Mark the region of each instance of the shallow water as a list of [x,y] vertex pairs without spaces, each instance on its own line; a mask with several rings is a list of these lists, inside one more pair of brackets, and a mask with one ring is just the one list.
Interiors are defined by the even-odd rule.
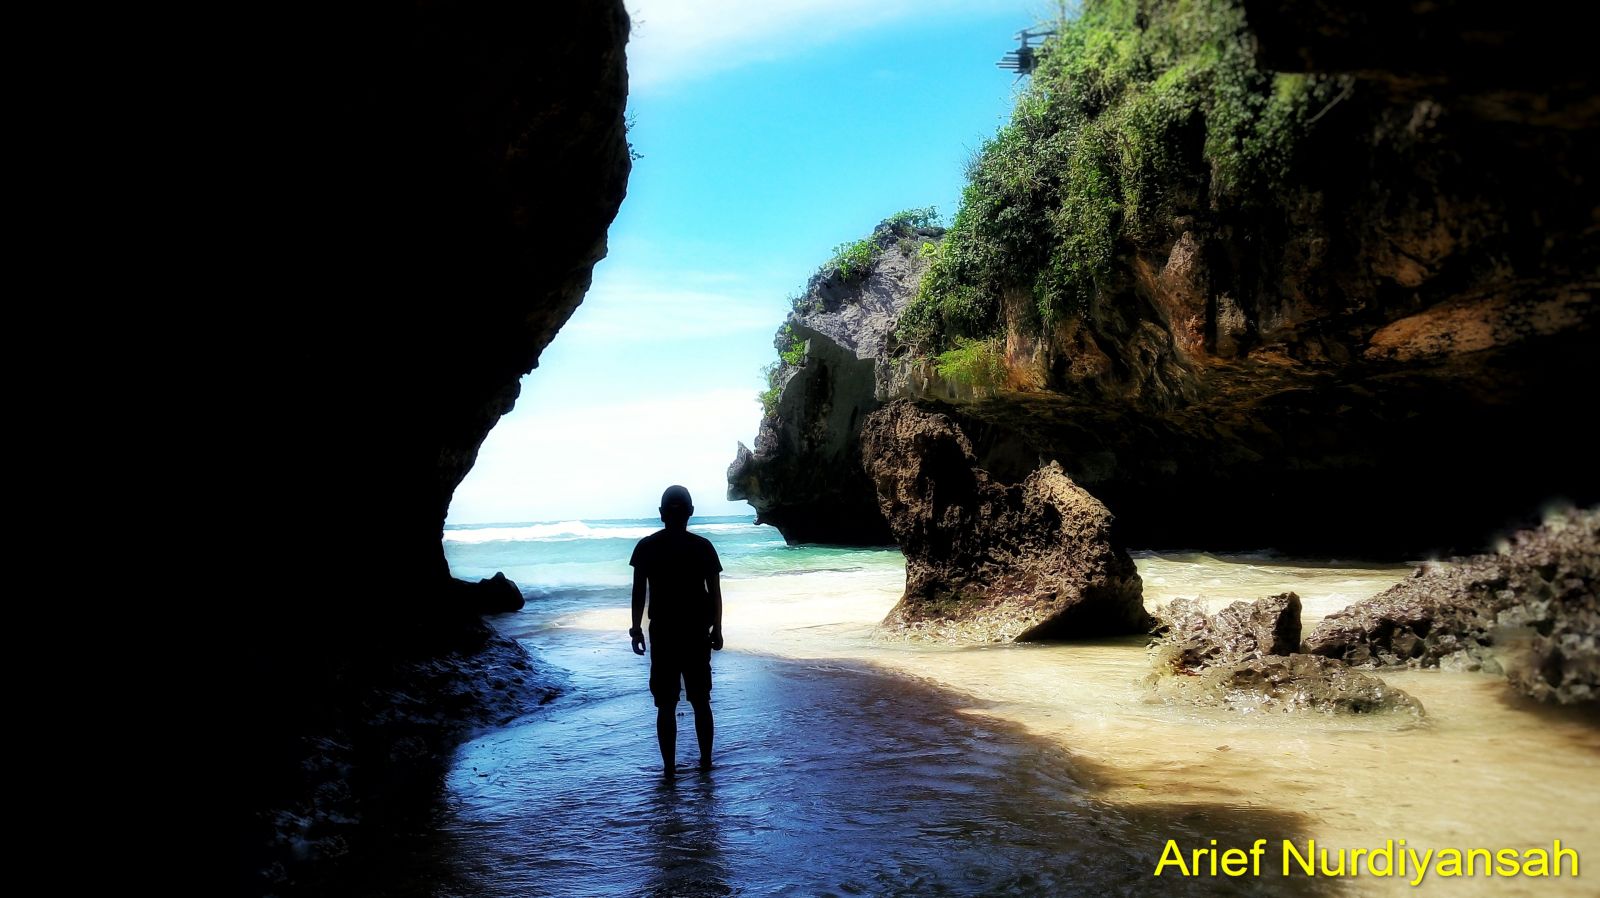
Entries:
[[[569,691],[541,715],[466,745],[449,779],[451,863],[468,893],[545,895],[748,895],[1393,894],[1412,890],[1404,879],[1151,876],[1167,838],[1190,848],[1271,840],[1270,875],[1281,838],[1338,848],[1373,848],[1392,838],[1417,848],[1534,847],[1558,838],[1589,860],[1600,850],[1600,729],[1593,718],[1513,702],[1502,680],[1474,674],[1406,670],[1383,677],[1420,698],[1429,714],[1421,724],[1397,718],[1247,715],[1154,703],[1141,685],[1150,665],[1141,639],[1057,646],[938,647],[877,641],[871,629],[898,597],[904,571],[879,559],[857,568],[725,581],[727,649],[715,658],[719,769],[662,785],[643,661],[627,651],[625,596],[600,609],[562,601],[500,619],[503,627],[541,652],[546,663],[570,671]],[[1239,556],[1144,554],[1138,559],[1149,605],[1194,594],[1215,605],[1292,589],[1302,596],[1308,628],[1321,616],[1394,583],[1409,569]],[[1430,878],[1420,888],[1442,895],[1590,895],[1584,879]],[[679,723],[680,760],[693,761],[692,718],[685,712]]]

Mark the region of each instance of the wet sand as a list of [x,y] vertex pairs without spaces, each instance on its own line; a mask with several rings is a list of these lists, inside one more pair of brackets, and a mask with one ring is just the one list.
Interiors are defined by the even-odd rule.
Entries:
[[[568,694],[528,722],[467,744],[448,779],[448,864],[464,893],[564,895],[748,895],[1397,894],[1414,890],[1403,879],[1277,877],[1277,845],[1282,838],[1334,848],[1379,848],[1390,838],[1418,848],[1547,846],[1557,837],[1588,860],[1600,853],[1600,731],[1593,717],[1512,701],[1502,680],[1475,674],[1421,671],[1382,674],[1423,701],[1429,716],[1421,725],[1393,718],[1241,715],[1151,702],[1141,684],[1150,666],[1141,639],[1072,645],[951,648],[878,642],[871,627],[899,596],[895,571],[817,573],[726,582],[728,650],[715,656],[719,769],[665,785],[658,774],[644,661],[627,650],[625,607],[545,619],[529,613],[505,619],[549,664],[572,672]],[[1171,555],[1140,558],[1151,606],[1177,595],[1201,595],[1214,604],[1295,588],[1305,602],[1307,624],[1404,576],[1405,569]],[[1264,878],[1151,876],[1168,838],[1188,848],[1271,840]],[[1587,879],[1427,879],[1420,888],[1438,895],[1590,895]],[[679,727],[680,762],[694,762],[691,717],[685,704]]]

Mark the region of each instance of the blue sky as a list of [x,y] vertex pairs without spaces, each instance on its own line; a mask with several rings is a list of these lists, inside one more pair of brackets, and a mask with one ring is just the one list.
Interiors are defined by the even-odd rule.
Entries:
[[1005,121],[1012,103],[1014,77],[994,66],[1017,30],[1047,17],[1048,4],[1033,0],[849,0],[633,0],[634,32],[629,46],[631,141],[640,154],[589,295],[526,378],[516,408],[488,435],[473,471],[456,492],[449,519],[453,524],[651,516],[666,484],[688,485],[700,514],[746,514],[747,504],[726,501],[724,473],[739,440],[751,445],[760,419],[760,368],[775,357],[771,337],[806,281],[837,244],[866,235],[879,220],[900,209],[935,205],[947,218],[957,208],[966,160]]

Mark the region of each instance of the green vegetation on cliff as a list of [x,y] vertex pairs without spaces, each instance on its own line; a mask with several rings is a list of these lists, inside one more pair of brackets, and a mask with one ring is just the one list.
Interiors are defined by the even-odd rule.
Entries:
[[831,258],[818,269],[804,292],[790,297],[791,321],[784,324],[775,335],[774,344],[780,360],[764,367],[761,373],[767,387],[758,395],[766,416],[775,413],[786,369],[802,366],[807,346],[793,330],[792,321],[798,317],[824,311],[825,305],[817,289],[819,281],[852,284],[861,281],[868,275],[887,247],[898,244],[906,252],[929,252],[935,243],[924,243],[917,250],[917,241],[942,232],[938,227],[939,215],[935,206],[902,210],[886,218],[867,237],[838,245]]
[[764,368],[762,372],[768,387],[759,395],[765,415],[773,415],[782,387],[782,372],[787,368],[800,366],[804,361],[806,350],[806,343],[795,332],[791,324],[785,323],[778,332],[774,341],[780,361],[771,363]]
[[877,243],[871,235],[856,241],[842,244],[836,248],[833,256],[824,268],[836,269],[841,280],[848,282],[863,278],[880,251]]
[[856,241],[840,244],[828,262],[823,265],[819,273],[824,274],[835,270],[840,280],[847,283],[864,278],[884,248],[884,234],[892,236],[899,240],[911,240],[916,230],[936,226],[938,219],[936,207],[904,209],[886,218],[872,234]]
[[1343,81],[1273,73],[1258,68],[1238,0],[1084,0],[1081,15],[1057,22],[1058,33],[1042,49],[1042,62],[1018,100],[1011,120],[971,163],[960,209],[900,327],[901,338],[929,355],[954,345],[958,338],[982,339],[1001,329],[1000,297],[1007,290],[1028,293],[1042,322],[1086,312],[1114,277],[1118,254],[1129,244],[1160,241],[1176,215],[1224,198],[1239,207],[1271,192],[1288,177],[1297,140],[1322,111],[1338,100]]
[[936,361],[939,376],[949,381],[971,387],[980,392],[992,392],[1004,382],[1006,372],[1002,338],[996,337],[980,340],[958,337],[954,339],[955,347],[939,354]]

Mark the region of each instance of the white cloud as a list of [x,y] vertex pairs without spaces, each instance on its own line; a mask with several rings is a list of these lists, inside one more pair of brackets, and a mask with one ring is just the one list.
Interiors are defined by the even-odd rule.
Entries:
[[633,401],[549,409],[536,416],[508,415],[486,438],[474,468],[455,493],[450,513],[452,523],[499,522],[650,516],[665,486],[676,483],[689,487],[701,514],[748,513],[748,505],[725,501],[725,471],[739,441],[750,442],[761,412],[753,389],[723,389],[652,401]]
[[596,282],[562,332],[562,338],[587,337],[612,343],[668,339],[676,337],[710,338],[738,334],[771,333],[783,313],[781,294],[769,289],[744,288],[737,276],[715,273],[658,272],[654,274],[634,273],[618,276],[597,273]]
[[754,0],[630,0],[627,4],[635,25],[629,47],[630,84],[634,90],[649,91],[676,82],[777,58],[835,41],[848,35],[914,17],[923,20],[938,14],[1015,7],[1013,0]]

